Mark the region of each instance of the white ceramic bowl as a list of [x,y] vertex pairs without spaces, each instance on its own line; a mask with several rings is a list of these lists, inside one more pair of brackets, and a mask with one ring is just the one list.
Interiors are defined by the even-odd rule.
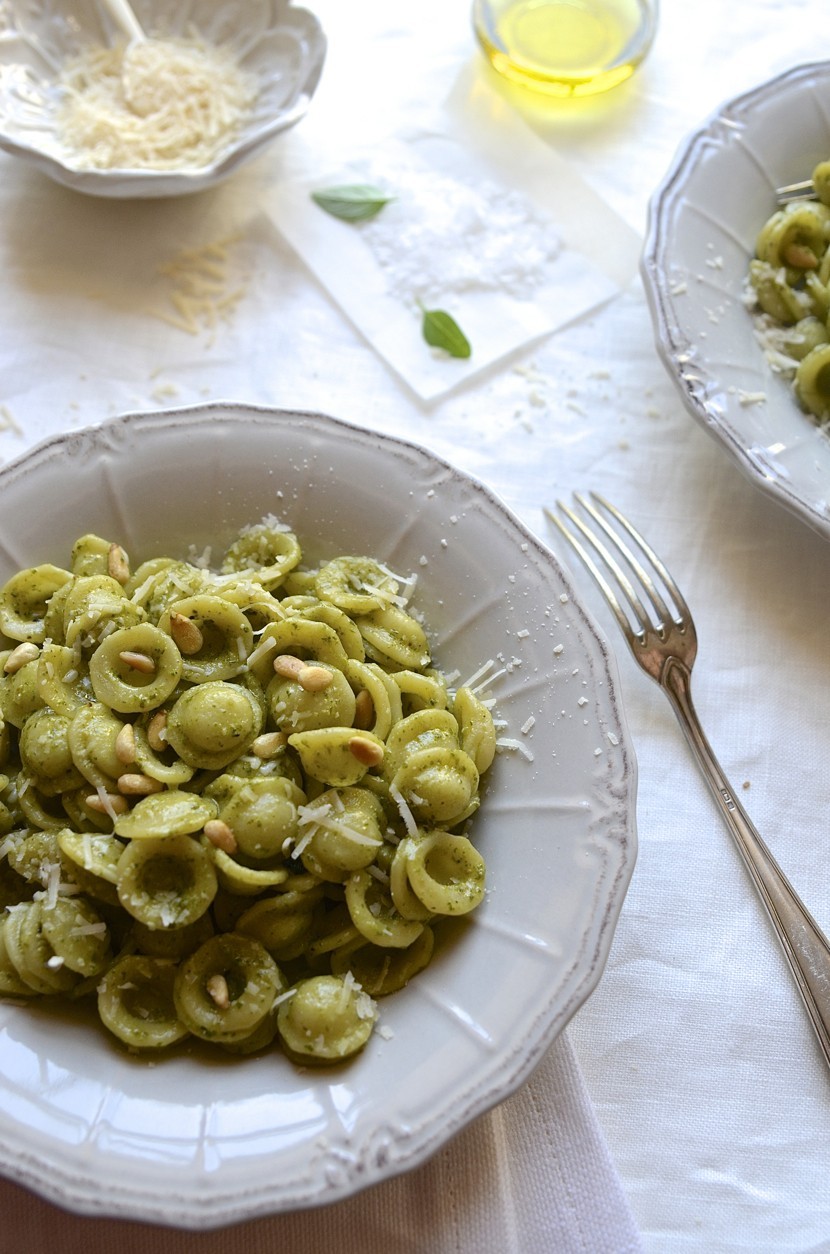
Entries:
[[56,128],[55,113],[60,94],[56,82],[63,64],[88,44],[109,46],[120,35],[99,0],[77,0],[70,6],[50,0],[7,0],[0,15],[0,147],[26,160],[62,184],[85,193],[118,199],[164,197],[198,191],[217,184],[262,150],[276,135],[297,123],[306,112],[321,75],[326,49],[325,37],[316,16],[286,0],[138,0],[131,5],[145,33],[159,37],[180,36],[193,30],[209,44],[228,47],[261,85],[255,109],[230,146],[210,165],[195,170],[163,171],[133,169],[99,170],[81,168],[76,153],[63,144]]
[[652,313],[657,347],[690,413],[721,443],[742,471],[767,494],[798,515],[821,534],[830,538],[830,441],[799,408],[789,383],[773,372],[754,333],[752,319],[741,298],[758,231],[776,208],[775,188],[810,177],[815,163],[830,156],[830,61],[798,67],[724,105],[681,147],[667,176],[652,199],[641,269]]
[[488,895],[469,923],[404,990],[380,1002],[381,1024],[393,1032],[388,1040],[376,1031],[362,1055],[338,1069],[299,1071],[276,1050],[254,1058],[207,1060],[197,1051],[148,1063],[126,1053],[91,1022],[63,1021],[42,1004],[0,1005],[0,1171],[71,1210],[200,1228],[333,1201],[422,1162],[468,1122],[516,1089],[594,987],[602,971],[635,858],[635,764],[619,703],[616,674],[606,649],[557,560],[486,488],[419,447],[317,415],[217,404],[165,413],[128,417],[51,440],[0,472],[0,579],[34,561],[66,562],[73,536],[91,530],[122,541],[133,559],[223,545],[240,526],[275,511],[296,530],[311,558],[365,552],[420,576],[414,600],[432,630],[438,663],[469,675],[490,657],[503,657],[507,670],[493,686],[498,712],[534,759],[514,750],[497,754],[472,834],[488,865]]

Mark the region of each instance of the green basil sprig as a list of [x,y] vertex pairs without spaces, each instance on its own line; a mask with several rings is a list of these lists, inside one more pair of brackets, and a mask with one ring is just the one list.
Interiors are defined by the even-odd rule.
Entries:
[[444,310],[428,310],[422,307],[422,335],[427,344],[443,350],[455,358],[465,359],[470,357],[472,351],[470,343],[453,317]]
[[369,184],[347,184],[311,192],[311,197],[315,203],[331,215],[344,221],[352,222],[365,221],[375,216],[393,197],[385,194],[381,189]]

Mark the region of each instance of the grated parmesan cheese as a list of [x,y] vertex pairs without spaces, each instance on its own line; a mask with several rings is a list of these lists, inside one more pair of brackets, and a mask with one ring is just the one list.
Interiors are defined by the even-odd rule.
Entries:
[[253,108],[259,90],[255,78],[241,68],[228,51],[194,38],[183,39],[149,39],[110,47],[90,46],[65,66],[58,82],[63,94],[56,119],[63,142],[74,151],[79,168],[98,169],[196,170],[210,165],[227,146]]

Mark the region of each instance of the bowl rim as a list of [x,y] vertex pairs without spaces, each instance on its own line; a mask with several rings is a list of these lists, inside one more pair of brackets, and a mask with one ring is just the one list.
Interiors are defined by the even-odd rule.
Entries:
[[723,102],[694,130],[682,140],[663,179],[653,192],[648,205],[646,229],[639,268],[651,316],[656,349],[688,412],[708,434],[721,444],[740,471],[764,494],[804,521],[821,536],[830,539],[830,512],[802,496],[784,474],[780,476],[769,466],[761,468],[753,457],[746,438],[725,418],[713,412],[700,397],[696,378],[677,369],[678,359],[689,349],[689,343],[674,316],[666,277],[666,252],[672,236],[671,217],[701,154],[711,147],[722,147],[732,133],[728,122],[787,89],[817,76],[830,80],[830,60],[799,64]]

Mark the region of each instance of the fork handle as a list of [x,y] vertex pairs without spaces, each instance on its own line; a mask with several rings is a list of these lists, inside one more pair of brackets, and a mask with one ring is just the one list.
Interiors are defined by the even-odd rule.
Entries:
[[735,795],[714,754],[701,727],[692,701],[689,668],[672,656],[667,661],[659,682],[670,701],[702,771],[757,888],[774,926],[816,1033],[826,1061],[830,1066],[830,944],[788,881]]

